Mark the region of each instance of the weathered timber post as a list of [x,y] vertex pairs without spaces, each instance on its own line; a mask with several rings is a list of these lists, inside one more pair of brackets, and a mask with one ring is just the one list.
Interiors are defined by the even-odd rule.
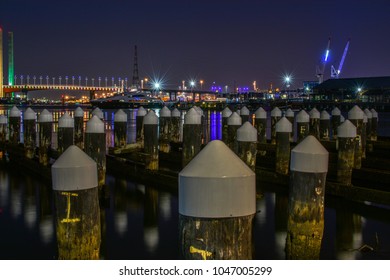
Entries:
[[319,129],[320,135],[320,140],[326,140],[326,141],[330,140],[330,116],[328,112],[324,110],[321,112],[320,119],[320,125]]
[[371,109],[372,117],[371,135],[371,141],[377,141],[377,137],[378,121],[379,121],[378,114],[375,109]]
[[7,140],[7,127],[8,123],[7,119],[5,115],[0,115],[0,143],[3,145]]
[[55,198],[56,212],[56,227],[58,250],[58,259],[73,260],[79,259],[86,260],[96,260],[100,259],[101,228],[100,227],[100,215],[98,195],[97,169],[96,162],[92,159],[76,146],[72,145],[61,155],[51,167],[52,177],[52,185]]
[[14,144],[15,145],[20,143],[20,139],[21,119],[21,113],[19,109],[15,106],[12,106],[14,107],[10,110],[9,117],[9,140],[10,144]]
[[229,117],[227,122],[228,124],[228,136],[227,145],[232,151],[236,151],[237,149],[237,141],[236,136],[237,138],[237,132],[238,128],[240,128],[242,124],[242,120],[238,113],[237,112],[233,112],[230,117]]
[[240,115],[242,120],[242,123],[244,123],[248,121],[251,122],[250,116],[250,112],[248,108],[245,106],[243,107],[242,107],[240,111]]
[[[371,151],[369,152],[373,151],[373,146],[371,141],[372,133],[372,113],[370,110],[366,109],[365,108],[364,112],[367,117],[366,130],[365,137],[366,135],[366,141],[365,139],[366,145],[366,150]],[[366,155],[366,153],[364,153],[364,158]]]
[[23,115],[23,127],[24,133],[23,131],[24,145],[25,157],[29,159],[33,159],[35,155],[36,142],[37,138],[36,125],[36,112],[31,109],[32,108],[27,108]]
[[171,135],[170,136],[171,130],[171,112],[168,108],[168,107],[164,106],[160,111],[159,122],[159,150],[164,153],[169,153],[171,149],[170,145]]
[[313,135],[309,135],[299,144],[293,149],[291,153],[289,198],[287,234],[286,245],[286,255],[287,259],[319,259],[324,227],[324,200],[326,177],[328,169],[328,152]]
[[341,111],[336,107],[332,110],[331,114],[332,116],[331,120],[332,126],[332,139],[337,139],[337,130],[341,122]]
[[43,165],[43,166],[47,166],[49,163],[50,158],[49,156],[49,152],[51,148],[52,137],[53,123],[53,118],[52,113],[51,113],[46,109],[44,109],[39,115],[38,119],[39,131],[39,163]]
[[340,124],[344,122],[345,120],[345,118],[342,114],[340,117]]
[[292,129],[292,125],[289,120],[285,116],[277,122],[276,127],[276,165],[275,169],[276,173],[287,175],[289,170],[290,154],[290,136]]
[[58,122],[58,150],[59,154],[61,154],[69,147],[73,145],[74,145],[74,120],[66,111],[61,117]]
[[310,124],[309,127],[310,131],[309,134],[314,136],[318,139],[320,139],[319,131],[320,113],[316,108],[313,108],[309,113],[310,120]]
[[198,154],[201,149],[202,141],[202,134],[201,115],[193,107],[184,115],[183,136],[183,142],[182,163],[183,168]]
[[106,169],[106,141],[105,130],[103,121],[99,119],[99,118],[96,114],[86,123],[85,142],[84,149],[87,155],[91,157],[97,164],[98,184],[99,187],[103,187],[105,183]]
[[237,131],[237,148],[236,153],[240,158],[251,170],[255,172],[256,163],[257,145],[257,130],[253,127],[249,121],[246,121]]
[[158,117],[153,110],[150,110],[148,114],[144,118],[143,122],[144,130],[144,152],[146,153],[145,164],[145,169],[148,170],[155,171],[159,170],[159,160],[158,137]]
[[351,185],[352,172],[354,165],[355,142],[356,140],[356,127],[348,120],[347,120],[341,124],[338,129],[337,136],[338,157],[337,164],[337,181],[342,184]]
[[309,125],[310,119],[309,115],[305,110],[301,110],[297,115],[296,117],[297,129],[297,143],[301,142],[305,137],[309,135]]
[[78,146],[81,149],[85,148],[84,147],[84,111],[79,107],[78,106],[74,112],[74,144]]
[[138,108],[136,118],[136,143],[141,145],[142,149],[144,146],[144,126],[143,122],[144,118],[147,114],[147,112],[142,106]]
[[172,111],[171,116],[171,128],[172,126],[171,133],[171,141],[174,143],[180,143],[181,141],[181,112],[176,108]]
[[255,173],[244,163],[222,141],[213,140],[179,173],[179,220],[181,251],[184,259],[198,260],[203,259],[220,260],[227,259],[234,260],[238,259],[247,260],[253,258],[253,220],[256,209],[256,192]]
[[292,125],[292,130],[290,134],[290,142],[293,142],[294,140],[294,134],[295,136],[294,129],[294,123],[295,115],[293,110],[289,108],[287,111],[286,109],[285,116],[287,119]]
[[366,114],[364,112],[363,114],[362,131],[361,142],[362,140],[362,159],[366,158],[366,154],[367,136],[367,127],[368,119]]
[[226,106],[222,112],[222,140],[226,145],[228,142],[228,138],[229,140],[228,133],[228,126],[227,122],[228,118],[232,115],[232,111],[227,107]]
[[91,113],[91,119],[93,116],[97,116],[100,120],[102,120],[104,119],[104,115],[101,109],[97,107],[97,108],[94,109]]
[[281,110],[277,107],[275,107],[271,112],[271,144],[276,144],[276,123],[281,119],[282,115],[282,114]]
[[355,125],[356,129],[356,139],[355,143],[354,168],[359,169],[361,168],[362,160],[362,133],[363,117],[364,113],[356,104],[348,113],[348,119]]
[[202,131],[202,145],[206,145],[209,142],[210,138],[209,131],[208,120],[205,115],[203,111],[200,107],[194,106],[194,107],[198,113],[199,113],[201,117]]
[[267,128],[267,112],[261,107],[259,107],[255,112],[255,127],[257,130],[258,137],[257,140],[259,144],[266,144],[267,142],[267,136],[266,132]]
[[120,109],[115,113],[114,118],[114,147],[117,148],[122,148],[126,147],[127,143],[127,121],[128,117],[126,113],[121,109]]

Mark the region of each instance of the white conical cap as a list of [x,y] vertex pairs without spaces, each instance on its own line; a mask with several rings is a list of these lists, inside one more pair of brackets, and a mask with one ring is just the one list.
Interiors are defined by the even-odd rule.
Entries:
[[58,127],[67,128],[74,128],[74,120],[66,111],[60,118],[58,122]]
[[121,109],[120,109],[115,113],[114,118],[114,122],[127,122],[127,113],[126,113]]
[[208,143],[188,164],[179,174],[179,213],[183,215],[196,217],[217,218],[247,216],[255,213],[256,209],[256,190],[255,173],[228,147],[221,140],[215,140]]
[[239,116],[241,112],[240,113],[240,109],[238,109],[235,111]]
[[77,107],[75,111],[74,112],[74,116],[77,117],[82,117],[84,116],[84,112],[81,107]]
[[167,106],[164,106],[160,111],[160,117],[171,117],[171,112]]
[[242,124],[242,118],[240,116],[237,112],[233,112],[229,118],[228,117],[227,124],[230,125],[237,125],[241,126]]
[[310,119],[310,117],[308,113],[304,110],[302,110],[297,114],[296,118],[296,122],[299,123],[309,123]]
[[228,107],[225,107],[223,111],[222,112],[222,116],[223,118],[227,118],[231,116],[232,112]]
[[256,142],[257,140],[257,129],[252,126],[247,120],[237,131],[237,141],[242,142]]
[[364,113],[363,116],[363,123],[367,123],[368,121],[367,115]]
[[261,107],[259,107],[255,112],[255,118],[258,119],[267,119],[267,112]]
[[369,120],[370,119],[372,118],[372,113],[369,109],[365,109],[364,112]]
[[249,109],[245,106],[241,108],[240,113],[241,116],[248,116],[250,113]]
[[203,112],[204,113],[202,109],[200,107],[196,106],[192,107],[202,116],[203,116]]
[[375,109],[371,109],[372,117],[373,118],[378,118],[378,114],[376,110]]
[[309,135],[302,140],[291,152],[290,170],[293,171],[313,173],[323,173],[328,171],[328,163],[329,153],[315,137],[311,135]]
[[288,117],[294,117],[294,111],[290,108],[285,112],[285,116]]
[[335,107],[332,111],[332,113],[331,111],[332,116],[340,116],[341,114],[341,112],[338,107]]
[[36,112],[34,110],[29,107],[30,108],[27,108],[23,115],[23,119],[26,120],[36,120]]
[[321,112],[321,114],[320,119],[323,120],[330,120],[330,116],[328,112],[324,110]]
[[99,108],[95,108],[92,112],[92,116],[96,116],[95,115],[100,119],[102,120],[103,118],[103,113],[101,109]]
[[8,123],[8,121],[5,115],[0,115],[0,124],[3,125]]
[[345,121],[345,117],[341,115],[340,116],[340,123],[344,122]]
[[347,120],[342,123],[342,124],[338,126],[337,131],[337,137],[340,138],[354,138],[357,136],[356,127],[353,123],[348,120]]
[[143,107],[142,106],[138,108],[137,112],[137,116],[143,117],[141,116],[146,116],[147,112],[147,110]]
[[199,125],[201,124],[201,116],[193,106],[185,115],[184,118],[184,124]]
[[315,108],[313,108],[309,113],[310,118],[313,119],[319,119],[320,117],[320,112]]
[[96,115],[95,115],[87,122],[86,127],[86,133],[104,133],[104,124],[102,120]]
[[364,113],[360,108],[359,106],[355,105],[348,113],[348,119],[361,120],[363,119],[363,115]]
[[275,107],[271,112],[271,117],[281,117],[282,115],[282,111],[277,107]]
[[45,109],[39,114],[38,121],[39,122],[53,122],[53,118],[52,113],[51,113],[46,109]]
[[9,117],[20,117],[20,113],[21,113],[19,109],[15,106],[13,106],[13,107],[10,111]]
[[154,111],[152,110],[150,110],[144,118],[143,120],[143,124],[146,125],[157,125],[158,123],[158,117]]
[[290,121],[285,117],[283,117],[276,123],[275,127],[275,131],[278,132],[284,132],[291,133],[292,131],[292,125]]
[[171,114],[172,117],[180,117],[181,116],[181,112],[176,108],[174,109],[173,110]]
[[83,190],[98,187],[97,163],[78,147],[73,145],[66,149],[51,167],[52,177],[52,184],[53,190],[62,191],[70,191]]

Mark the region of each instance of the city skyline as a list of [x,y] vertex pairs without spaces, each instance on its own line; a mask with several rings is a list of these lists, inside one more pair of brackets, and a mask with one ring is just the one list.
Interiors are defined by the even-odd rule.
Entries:
[[[330,1],[318,3],[309,0],[297,1],[278,0],[274,1],[225,0],[207,1],[127,1],[123,0],[105,1],[101,0],[76,2],[63,0],[52,2],[47,0],[31,1],[21,0],[15,1],[5,0],[0,3],[0,24],[5,34],[11,31],[14,35],[15,75],[81,76],[93,78],[104,77],[126,77],[131,81],[133,68],[134,45],[138,46],[138,64],[140,78],[149,77],[164,79],[167,88],[177,88],[183,81],[204,80],[204,87],[210,87],[214,81],[219,86],[251,86],[254,80],[260,89],[268,88],[271,83],[276,87],[284,87],[283,75],[292,75],[292,87],[302,87],[302,81],[317,81],[316,70],[325,51],[330,36],[331,38],[330,55],[326,67],[324,80],[330,78],[330,67],[339,63],[347,40],[351,38],[350,47],[340,77],[358,77],[387,76],[390,72],[390,58],[387,54],[390,44],[388,33],[390,6],[383,0],[373,2],[360,0],[354,1]],[[7,76],[7,39],[4,35],[4,76]]]

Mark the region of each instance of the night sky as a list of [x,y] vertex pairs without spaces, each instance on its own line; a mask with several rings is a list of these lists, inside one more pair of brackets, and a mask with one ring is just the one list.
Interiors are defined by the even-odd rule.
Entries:
[[[5,48],[7,41],[6,33],[11,30],[14,34],[15,74],[20,75],[79,76],[93,78],[104,77],[132,77],[134,44],[138,46],[138,64],[140,78],[151,76],[164,79],[166,88],[177,88],[183,80],[204,80],[204,89],[214,83],[223,86],[251,86],[255,79],[259,88],[268,88],[271,81],[274,86],[283,86],[283,75],[290,73],[293,77],[292,87],[302,87],[302,81],[316,80],[316,68],[331,36],[331,55],[325,73],[325,80],[330,77],[330,64],[338,65],[347,41],[350,37],[350,45],[341,77],[390,76],[390,2],[385,0],[331,0],[321,1],[305,0],[301,1],[287,0],[159,0],[106,0],[81,0],[77,1],[63,0],[0,0],[0,24],[3,28]],[[7,65],[6,48],[4,54],[5,69]]]

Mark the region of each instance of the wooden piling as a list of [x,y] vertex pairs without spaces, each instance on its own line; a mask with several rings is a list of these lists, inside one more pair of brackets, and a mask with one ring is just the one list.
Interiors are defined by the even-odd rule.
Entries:
[[21,119],[21,113],[19,109],[15,106],[12,106],[14,107],[10,110],[9,117],[9,143],[15,145],[20,143],[20,139]]
[[232,111],[227,107],[226,106],[222,112],[222,140],[226,145],[228,142],[228,138],[229,140],[228,133],[228,126],[227,122],[228,118],[232,115]]
[[35,155],[36,143],[37,138],[36,125],[36,114],[31,108],[27,108],[23,115],[23,127],[24,133],[23,131],[24,145],[25,157],[29,159],[33,159]]
[[84,111],[79,107],[78,106],[74,112],[74,144],[78,146],[81,149],[85,148],[84,147]]
[[297,129],[297,143],[300,143],[305,137],[309,135],[309,125],[310,119],[309,115],[305,110],[301,110],[297,115],[296,117]]
[[7,127],[8,123],[7,119],[5,115],[0,115],[0,143],[2,148],[7,140]]
[[319,128],[320,138],[318,139],[327,141],[330,140],[330,116],[328,112],[324,110],[321,112],[320,119],[320,126]]
[[138,108],[136,118],[136,142],[138,145],[139,143],[141,147],[144,147],[144,129],[143,122],[144,118],[147,114],[147,111],[142,106]]
[[337,164],[337,181],[342,184],[347,185],[351,185],[352,172],[354,165],[355,142],[356,140],[356,127],[348,119],[338,127],[337,138],[338,155]]
[[97,107],[91,112],[91,119],[93,116],[97,116],[100,120],[103,120],[104,119],[104,115],[101,109]]
[[367,127],[368,119],[366,114],[364,112],[363,116],[362,129],[362,134],[361,138],[362,144],[362,159],[364,159],[366,158],[366,154],[367,136]]
[[73,145],[74,145],[74,120],[66,111],[61,117],[58,122],[58,153],[61,154],[69,147]]
[[182,141],[181,132],[181,112],[176,108],[172,110],[171,117],[171,141],[174,143],[179,143]]
[[240,158],[251,170],[255,172],[256,165],[257,143],[257,130],[253,127],[249,121],[246,121],[237,131],[237,148],[236,153]]
[[276,164],[275,169],[276,173],[287,175],[289,170],[290,154],[290,136],[292,129],[292,125],[286,117],[282,117],[277,123],[275,128],[276,130]]
[[98,182],[98,186],[102,188],[105,183],[106,169],[106,139],[104,125],[103,121],[100,120],[98,116],[94,115],[87,123],[86,125],[84,150],[88,156],[92,158],[96,162],[97,166]]
[[331,119],[332,127],[332,139],[337,139],[337,130],[341,122],[341,110],[340,112],[339,108],[335,107],[332,111],[331,113],[332,117]]
[[242,107],[240,111],[240,115],[242,120],[242,123],[244,123],[248,121],[251,122],[250,116],[250,112],[248,108],[245,106],[243,107]]
[[72,145],[61,155],[51,167],[52,175],[52,185],[55,199],[56,217],[56,228],[58,251],[58,259],[71,260],[96,260],[100,259],[101,228],[100,227],[100,212],[98,196],[98,190],[97,171],[96,162],[92,159],[76,146]]
[[171,139],[171,112],[168,108],[168,107],[164,106],[160,111],[159,122],[159,150],[164,153],[169,153],[171,149],[170,143]]
[[159,170],[159,160],[158,137],[158,118],[154,111],[150,110],[148,114],[144,118],[143,122],[144,128],[144,151],[146,155],[145,160],[145,170],[155,171]]
[[121,109],[120,109],[115,113],[114,118],[114,148],[122,148],[126,147],[127,143],[127,113],[126,113]]
[[[372,113],[369,109],[365,109],[364,112],[367,117],[366,130],[366,134],[365,132],[366,140],[365,138],[366,145],[365,150],[371,152],[373,151],[373,145],[371,141],[372,133]],[[365,152],[364,155],[365,157]]]
[[286,255],[287,259],[319,259],[324,227],[324,200],[326,177],[328,169],[328,152],[313,135],[309,135],[294,148],[291,153],[289,198],[287,234],[286,245]]
[[226,144],[232,151],[236,151],[237,149],[237,138],[236,140],[237,134],[237,130],[241,127],[242,123],[242,119],[241,118],[237,112],[235,112],[231,114],[231,115],[228,119],[227,124],[228,122],[228,139]]
[[294,111],[290,108],[286,110],[285,115],[285,116],[287,119],[292,125],[292,130],[290,134],[290,142],[293,142],[294,140],[294,134],[295,136],[294,129],[294,124],[295,116]]
[[198,154],[201,149],[202,141],[202,132],[201,117],[199,113],[193,107],[184,115],[183,136],[183,141],[182,164],[183,168]]
[[319,127],[320,117],[320,112],[315,108],[313,108],[309,113],[310,121],[309,130],[310,130],[309,134],[314,136],[318,139],[320,139]]
[[379,121],[378,114],[375,109],[371,109],[372,116],[371,133],[371,141],[377,141],[377,137],[378,121]]
[[253,258],[253,219],[256,209],[256,192],[255,173],[244,163],[222,141],[213,140],[179,173],[179,225],[180,231],[179,235],[182,257],[188,260],[240,260],[248,260]]
[[271,112],[271,144],[276,144],[276,123],[281,119],[282,115],[282,114],[281,110],[277,107],[275,107]]
[[39,135],[39,163],[44,166],[48,166],[48,165],[50,161],[49,152],[51,149],[52,136],[53,124],[53,118],[52,113],[51,113],[46,109],[44,109],[39,115],[38,119]]
[[266,134],[267,128],[267,112],[261,107],[259,107],[255,112],[255,127],[257,130],[258,137],[257,140],[259,144],[266,144],[267,142],[267,132]]
[[356,129],[355,153],[354,156],[354,168],[359,169],[361,168],[362,160],[362,132],[363,118],[364,112],[358,107],[360,106],[355,105],[348,113],[348,119],[355,125]]

